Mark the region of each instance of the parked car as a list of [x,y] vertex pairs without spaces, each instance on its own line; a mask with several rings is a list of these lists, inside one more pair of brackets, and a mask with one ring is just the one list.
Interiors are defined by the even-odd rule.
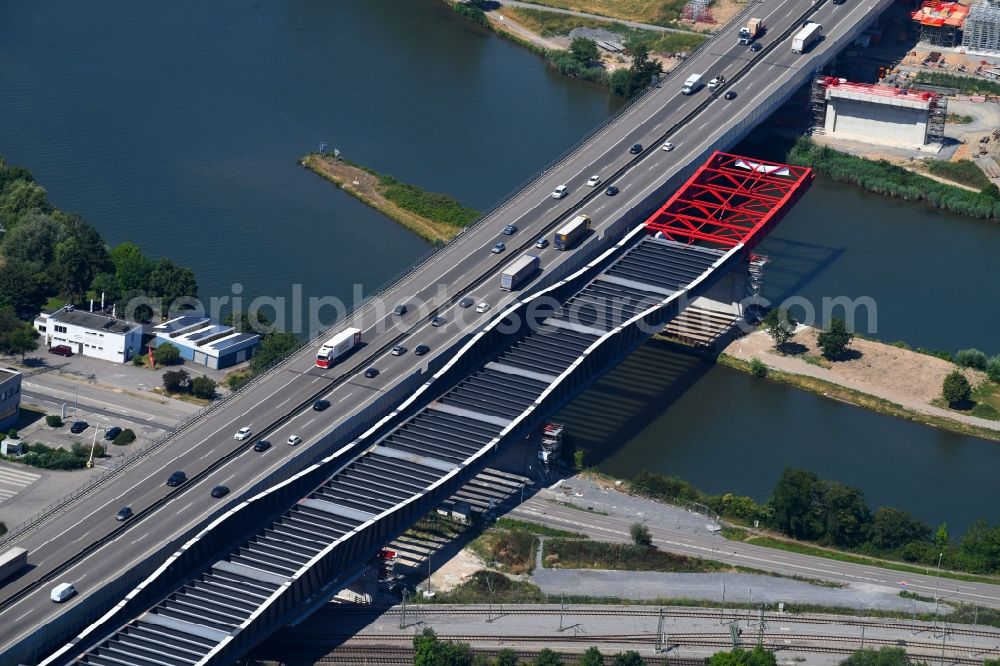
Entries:
[[567,195],[568,191],[568,187],[565,185],[560,185],[552,192],[551,197],[555,199],[559,199],[563,198]]
[[364,374],[366,378],[372,378],[376,377],[379,373],[378,369],[374,367],[370,367],[366,369]]
[[108,441],[112,441],[124,430],[120,427],[115,426],[109,429],[105,432],[104,440]]
[[587,185],[591,187],[596,187],[601,181],[600,177],[596,175],[592,175],[587,181]]
[[497,254],[502,253],[505,249],[505,244],[502,242],[497,242],[493,247],[491,251],[492,253]]
[[318,411],[322,411],[330,407],[331,403],[327,400],[323,399],[317,399],[313,404],[313,410]]
[[479,303],[476,308],[477,313],[485,313],[490,309],[491,305],[485,301]]
[[643,146],[639,143],[634,143],[629,150],[630,154],[634,155],[639,154],[643,151]]
[[463,297],[458,303],[459,307],[464,308],[462,309],[468,308],[475,304],[475,300],[471,297]]
[[176,471],[171,474],[166,483],[166,485],[172,487],[176,487],[181,485],[187,481],[186,474],[182,471]]
[[391,353],[394,356],[400,356],[406,353],[407,349],[404,345],[397,345],[392,348]]
[[234,435],[234,439],[238,441],[243,441],[250,437],[252,434],[250,427],[241,427]]
[[295,435],[288,436],[287,443],[290,446],[295,446],[302,442],[301,436]]
[[73,422],[69,431],[74,434],[80,434],[90,426],[86,421],[79,420]]
[[393,313],[394,315],[399,316],[405,315],[407,311],[407,306],[404,304],[399,304],[394,308]]
[[425,344],[420,344],[415,347],[414,352],[415,356],[422,356],[430,351],[430,347]]
[[214,498],[222,498],[230,492],[228,487],[223,485],[217,485],[212,489],[210,494]]
[[516,225],[510,224],[503,229],[502,234],[508,236],[512,235],[516,233],[518,229]]
[[617,186],[611,185],[605,191],[606,196],[614,196],[618,194],[620,190]]
[[116,514],[115,519],[118,521],[123,521],[127,520],[133,516],[133,509],[129,506],[125,506],[120,509]]
[[260,452],[265,451],[271,447],[271,443],[267,440],[260,440],[255,443],[253,447],[255,451]]
[[535,247],[539,249],[544,249],[549,246],[549,241],[545,238],[540,238],[535,242]]
[[66,357],[70,357],[73,356],[73,352],[71,348],[67,345],[56,345],[49,348],[49,353],[59,355]]

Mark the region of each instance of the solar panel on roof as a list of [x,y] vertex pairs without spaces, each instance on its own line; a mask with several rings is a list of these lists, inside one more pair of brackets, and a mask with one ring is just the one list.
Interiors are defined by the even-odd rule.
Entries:
[[242,344],[254,338],[258,337],[256,334],[242,333],[231,338],[227,338],[208,344],[207,346],[220,351]]

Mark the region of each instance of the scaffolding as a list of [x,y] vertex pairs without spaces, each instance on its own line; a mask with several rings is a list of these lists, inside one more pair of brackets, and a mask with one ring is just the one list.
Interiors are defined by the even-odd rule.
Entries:
[[693,23],[715,23],[710,11],[709,6],[712,0],[688,0],[681,12],[681,19],[690,21]]
[[944,132],[947,115],[947,109],[948,101],[946,96],[934,94],[929,100],[928,117],[925,139],[925,144],[944,144]]
[[813,115],[813,123],[812,134],[821,134],[825,133],[825,122],[827,109],[826,88],[827,86],[825,77],[818,77],[814,82],[810,92],[810,99]]
[[768,256],[752,253],[748,260],[747,303],[751,306],[762,306],[761,299],[761,294],[763,290],[765,267],[769,260]]
[[958,36],[969,12],[967,7],[956,2],[944,2],[936,0],[925,0],[919,8],[910,13],[912,20],[916,22],[919,33],[919,41],[946,47],[955,47],[959,42]]
[[988,0],[977,3],[970,8],[964,26],[962,42],[962,46],[969,50],[988,52],[1000,52],[1000,0]]

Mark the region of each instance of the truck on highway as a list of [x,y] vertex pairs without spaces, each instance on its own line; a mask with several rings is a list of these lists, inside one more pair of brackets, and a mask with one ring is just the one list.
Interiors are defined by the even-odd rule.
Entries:
[[27,566],[28,550],[20,547],[13,547],[0,554],[0,584],[4,581]]
[[538,256],[532,255],[524,255],[515,261],[503,270],[501,274],[501,281],[500,286],[501,290],[508,291],[515,290],[538,272],[540,262]]
[[576,216],[569,222],[555,232],[553,243],[554,249],[561,250],[565,250],[569,249],[577,243],[587,233],[590,228],[590,218],[586,215],[581,214]]
[[793,53],[800,54],[805,52],[817,41],[822,37],[822,26],[817,23],[810,22],[794,35],[791,48]]
[[681,91],[685,95],[691,95],[702,87],[702,74],[691,74],[685,81]]
[[738,44],[749,45],[760,35],[764,27],[763,20],[758,18],[750,18],[746,26],[740,27]]
[[356,328],[348,328],[329,339],[321,346],[317,354],[316,361],[316,366],[322,368],[328,368],[333,366],[339,358],[360,343],[361,339],[361,331]]

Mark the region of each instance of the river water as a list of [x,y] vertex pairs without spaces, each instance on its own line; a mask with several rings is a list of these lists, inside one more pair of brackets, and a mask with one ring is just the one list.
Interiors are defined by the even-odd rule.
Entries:
[[[332,295],[349,301],[357,283],[368,293],[429,251],[427,244],[298,166],[296,159],[324,141],[351,159],[485,210],[621,106],[605,89],[556,76],[532,53],[467,24],[437,0],[340,2],[259,0],[206,3],[189,0],[153,5],[114,0],[95,4],[53,0],[45,3],[4,3],[0,32],[0,155],[31,169],[57,206],[83,214],[112,243],[133,238],[149,255],[168,256],[196,270],[203,298],[231,296],[237,282],[245,303],[257,296],[289,299],[297,283],[304,297]],[[987,497],[985,471],[998,468],[1000,447],[881,417],[717,368],[703,368],[663,410],[663,396],[625,395],[643,415],[613,430],[612,419],[592,430],[608,436],[594,452],[603,469],[627,475],[645,466],[687,477],[709,491],[733,490],[763,498],[786,463],[864,487],[873,501],[909,508],[928,520],[961,524],[977,514],[997,518],[996,497]],[[818,305],[824,296],[871,297],[877,303],[877,336],[927,347],[977,346],[995,353],[1000,282],[985,273],[1000,250],[996,226],[889,200],[820,180],[761,248],[769,255],[768,296],[801,295]]]

